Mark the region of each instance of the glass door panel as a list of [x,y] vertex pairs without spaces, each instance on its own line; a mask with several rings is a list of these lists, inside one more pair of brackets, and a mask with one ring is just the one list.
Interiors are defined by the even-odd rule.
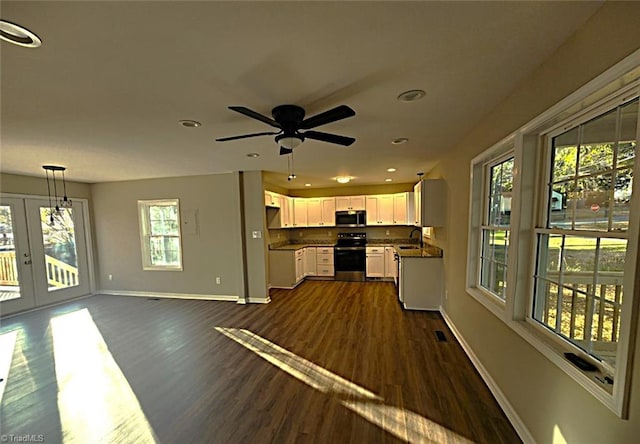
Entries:
[[61,301],[90,293],[87,254],[83,213],[85,202],[74,201],[72,208],[51,209],[47,201],[36,199],[28,199],[26,203],[29,234],[32,244],[33,266],[35,279],[36,297],[38,305]]
[[20,199],[0,197],[0,314],[4,315],[29,308],[34,305],[34,297],[31,264],[31,257],[26,227],[24,200]]
[[79,285],[79,274],[75,235],[75,229],[72,208],[61,208],[57,211],[44,207],[40,207],[40,214],[42,241],[44,246],[45,268],[47,277],[48,291],[53,291],[63,288],[73,287]]

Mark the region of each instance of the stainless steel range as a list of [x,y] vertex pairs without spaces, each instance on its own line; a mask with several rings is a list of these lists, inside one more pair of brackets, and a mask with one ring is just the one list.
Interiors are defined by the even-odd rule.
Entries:
[[337,242],[334,247],[334,261],[335,279],[342,281],[365,281],[366,259],[366,233],[339,233],[337,236]]

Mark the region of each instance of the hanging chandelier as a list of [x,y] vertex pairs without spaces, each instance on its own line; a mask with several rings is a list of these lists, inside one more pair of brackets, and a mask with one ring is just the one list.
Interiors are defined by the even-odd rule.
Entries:
[[[51,165],[43,165],[46,174],[48,198],[49,200],[49,221],[52,226],[54,223],[54,214],[60,214],[62,208],[72,208],[72,200],[68,198],[66,188],[65,173],[66,167]],[[57,191],[56,172],[60,172],[62,176],[63,188],[63,197],[59,199]],[[51,190],[53,184],[53,201]],[[51,171],[51,178],[50,180],[49,173]]]

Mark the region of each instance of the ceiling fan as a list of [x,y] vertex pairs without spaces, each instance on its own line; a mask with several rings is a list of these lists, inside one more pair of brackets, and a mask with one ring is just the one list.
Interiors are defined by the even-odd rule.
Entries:
[[[215,139],[219,142],[268,135],[275,135],[275,141],[281,146],[280,155],[292,153],[293,149],[303,142],[306,138],[346,146],[350,146],[356,138],[310,130],[319,126],[354,116],[355,112],[348,106],[342,105],[305,119],[305,111],[301,106],[287,104],[274,107],[272,111],[273,119],[245,107],[237,106],[230,106],[229,109],[279,129],[279,131],[254,133]],[[302,132],[299,130],[307,130]]]

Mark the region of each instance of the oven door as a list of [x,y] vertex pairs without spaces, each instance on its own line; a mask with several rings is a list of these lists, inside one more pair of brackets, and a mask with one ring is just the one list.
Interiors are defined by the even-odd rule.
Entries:
[[353,271],[364,272],[366,268],[366,251],[364,247],[334,247],[334,267],[335,271]]

